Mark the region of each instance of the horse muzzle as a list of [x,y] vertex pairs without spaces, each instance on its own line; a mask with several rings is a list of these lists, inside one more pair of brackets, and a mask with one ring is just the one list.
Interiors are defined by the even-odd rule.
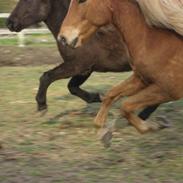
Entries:
[[6,25],[9,30],[13,32],[20,32],[22,29],[21,23],[20,25],[17,21],[11,20],[13,19],[8,18],[6,22]]
[[77,37],[69,41],[68,40],[65,36],[59,35],[58,37],[58,41],[62,43],[63,46],[68,46],[72,48],[76,48],[78,43],[79,38]]

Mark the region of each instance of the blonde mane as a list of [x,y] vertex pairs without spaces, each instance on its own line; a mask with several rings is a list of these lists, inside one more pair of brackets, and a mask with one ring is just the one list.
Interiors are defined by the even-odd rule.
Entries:
[[140,7],[145,17],[148,24],[166,28],[171,29],[175,31],[179,34],[183,36],[183,0],[136,0]]

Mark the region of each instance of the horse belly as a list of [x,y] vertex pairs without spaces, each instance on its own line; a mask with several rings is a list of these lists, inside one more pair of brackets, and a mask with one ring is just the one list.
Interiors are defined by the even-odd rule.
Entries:
[[134,69],[135,73],[136,71],[146,83],[149,84],[153,83],[158,85],[161,89],[171,97],[176,100],[182,98],[183,96],[183,60],[172,60],[167,63],[161,62],[156,63],[152,61],[151,65],[149,61],[147,65],[143,63],[141,63],[139,61],[138,65],[134,65],[133,69]]
[[162,89],[169,94],[169,95],[175,99],[179,99],[183,97],[183,68],[182,64],[177,64],[177,66],[171,64],[168,68],[166,68],[164,72],[162,72],[159,76],[159,78],[157,78],[157,82]]
[[160,68],[162,69],[158,72],[160,73],[156,73],[155,76],[154,80],[160,88],[175,100],[179,99],[183,97],[183,64],[180,60],[180,62],[176,61],[171,61],[170,63],[164,66],[164,68]]

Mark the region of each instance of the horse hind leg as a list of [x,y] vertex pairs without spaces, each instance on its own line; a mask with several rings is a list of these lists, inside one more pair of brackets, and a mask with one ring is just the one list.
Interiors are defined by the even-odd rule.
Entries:
[[105,120],[106,122],[108,112],[112,104],[116,101],[121,97],[133,95],[134,94],[140,90],[141,90],[145,87],[146,87],[145,85],[137,75],[133,74],[131,77],[114,87],[109,91],[103,99],[101,107],[94,121],[96,126],[101,127],[103,127],[105,124]]
[[124,102],[121,108],[121,111],[124,117],[142,134],[147,132],[150,131],[156,130],[160,128],[160,126],[156,126],[151,124],[152,123],[147,123],[136,115],[137,114],[134,114],[135,111],[146,107],[149,106],[155,105],[171,101],[171,98],[168,96],[163,92],[161,90],[159,87],[153,84],[140,91],[136,94],[132,96],[127,98]]
[[71,78],[71,79],[68,84],[68,88],[71,94],[77,96],[83,100],[88,103],[101,102],[101,101],[99,93],[90,93],[80,88],[81,85],[90,77],[91,73],[89,73],[85,75],[77,75]]

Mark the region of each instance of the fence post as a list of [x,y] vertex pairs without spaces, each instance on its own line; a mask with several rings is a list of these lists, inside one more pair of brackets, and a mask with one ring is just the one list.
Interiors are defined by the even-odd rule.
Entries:
[[24,44],[25,37],[23,31],[22,31],[18,33],[18,47],[25,47],[25,42]]

